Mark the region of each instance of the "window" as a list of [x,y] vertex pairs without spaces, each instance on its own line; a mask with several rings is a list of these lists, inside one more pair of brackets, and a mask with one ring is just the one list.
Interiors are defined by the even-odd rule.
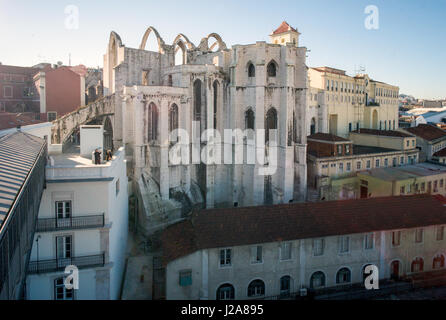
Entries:
[[388,158],[385,158],[384,161],[384,167],[388,167]]
[[345,253],[349,252],[349,236],[341,236],[340,239],[339,248],[339,252],[341,253]]
[[67,289],[65,285],[65,277],[61,277],[54,280],[54,299],[57,300],[74,300],[74,290],[72,289]]
[[349,161],[347,164],[346,171],[349,172],[351,171],[351,164]]
[[394,246],[395,247],[400,245],[401,241],[401,231],[396,231],[392,232],[392,246]]
[[324,239],[314,239],[313,242],[313,255],[316,256],[322,256],[324,251]]
[[436,229],[436,239],[437,241],[441,241],[444,240],[444,226],[438,226]]
[[415,242],[418,243],[422,243],[423,241],[423,229],[420,228],[415,230]]
[[[178,129],[178,106],[175,104],[173,104],[169,109],[169,125],[168,123],[169,136],[174,130]],[[174,141],[178,141],[178,135],[175,140],[174,138]],[[216,118],[215,120],[214,118],[214,126],[216,122],[215,123]],[[215,104],[214,107],[215,109]]]
[[424,260],[421,258],[417,258],[413,260],[411,266],[411,272],[422,272],[424,268]]
[[252,109],[250,107],[245,113],[245,129],[250,129],[254,130],[254,113]]
[[56,120],[57,118],[57,112],[48,112],[47,114],[47,118],[48,122],[51,122]]
[[272,61],[268,64],[267,69],[268,78],[269,77],[276,77],[276,70],[277,72],[276,64]]
[[72,210],[71,211],[72,206],[71,201],[67,200],[69,201],[56,201],[55,203],[56,215],[56,219],[63,219],[70,218]]
[[343,150],[342,145],[338,145],[338,149],[337,147],[338,151],[338,155],[341,155],[342,153],[342,148]]
[[184,270],[179,272],[179,285],[183,287],[190,286],[192,285],[192,271],[190,270]]
[[400,165],[404,165],[404,157],[401,157],[400,160]]
[[342,173],[343,173],[344,169],[344,164],[343,163],[339,163],[339,172]]
[[217,295],[216,299],[219,300],[231,300],[235,299],[235,292],[234,287],[230,284],[222,284],[217,290]]
[[12,98],[13,96],[13,87],[9,86],[4,86],[3,97],[6,98]]
[[62,259],[72,258],[72,237],[71,235],[69,236],[60,236],[56,237],[56,245],[57,259]]
[[357,162],[357,170],[361,170],[361,162]]
[[254,297],[263,296],[265,293],[265,285],[263,281],[258,279],[251,282],[248,287],[248,297]]
[[116,197],[119,193],[120,189],[120,179],[118,178],[115,185],[116,191]]
[[32,95],[31,90],[29,87],[25,87],[23,90],[23,97],[30,97]]
[[[266,116],[266,124],[265,129],[266,127],[265,138],[265,142],[269,142],[270,136],[270,131],[278,129],[277,128],[277,112],[275,108],[273,107],[269,109]],[[273,137],[271,136],[271,138],[275,138]]]
[[421,191],[424,192],[425,190],[425,182],[421,183]]
[[285,296],[289,296],[291,292],[291,285],[292,285],[290,276],[282,276],[280,280],[280,294],[282,297]]
[[404,195],[405,193],[405,186],[401,186],[400,189],[400,195]]
[[148,128],[148,141],[156,141],[158,137],[158,114],[159,114],[157,106],[153,103],[152,102],[149,106],[148,113],[150,128]]
[[325,286],[325,275],[323,272],[319,271],[314,273],[313,273],[310,279],[310,288],[313,289],[320,288]]
[[374,234],[372,233],[368,233],[370,234],[366,234],[364,238],[364,246],[366,250],[369,250],[374,248]]
[[371,168],[371,161],[369,160],[367,160],[366,164],[366,168],[369,169]]
[[440,269],[445,267],[445,258],[442,254],[438,254],[433,260],[433,269]]
[[347,155],[350,154],[350,145],[345,145],[345,152]]
[[441,179],[440,182],[440,188],[443,188],[444,186],[444,179]]
[[252,247],[251,248],[251,263],[255,264],[257,263],[261,263],[263,262],[262,255],[262,246],[254,246]]
[[380,160],[378,159],[376,159],[376,168],[379,168],[380,166]]
[[350,283],[351,281],[351,273],[349,269],[347,268],[342,268],[337,272],[336,279],[336,283],[339,284],[343,284]]
[[223,267],[231,266],[231,249],[224,249],[220,250],[220,266]]
[[282,242],[280,248],[280,258],[282,261],[287,260],[291,260],[292,256],[291,247],[292,249],[292,243],[290,242]]
[[248,77],[255,77],[255,67],[251,62],[248,66]]
[[392,166],[395,167],[397,166],[397,158],[393,158],[392,161]]

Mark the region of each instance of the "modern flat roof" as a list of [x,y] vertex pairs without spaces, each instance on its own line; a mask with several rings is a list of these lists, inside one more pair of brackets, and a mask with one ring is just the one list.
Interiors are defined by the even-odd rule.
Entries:
[[370,170],[360,172],[357,174],[363,175],[367,175],[381,180],[390,181],[394,181],[411,179],[415,178],[431,176],[441,174],[446,174],[446,167],[429,163],[418,163],[418,164],[402,166],[400,167],[391,167],[370,169]]

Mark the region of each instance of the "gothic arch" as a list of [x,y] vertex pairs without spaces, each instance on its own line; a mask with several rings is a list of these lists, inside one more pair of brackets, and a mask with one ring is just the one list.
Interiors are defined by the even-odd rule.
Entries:
[[180,41],[184,43],[182,44],[185,44],[188,50],[192,50],[195,49],[195,45],[183,34],[181,33],[177,35],[173,42],[173,46],[175,46],[179,40]]
[[113,127],[111,119],[107,116],[104,121],[104,149],[105,151],[109,150],[113,150]]
[[[218,48],[217,51],[219,51],[227,49],[227,47],[225,43],[220,36],[216,33],[211,33],[206,37],[202,39],[200,43],[199,48],[202,51],[212,51],[218,44]],[[217,41],[210,46],[212,47],[209,47],[209,39],[212,38],[213,38]]]
[[140,45],[139,49],[141,50],[145,50],[146,44],[151,32],[153,32],[155,35],[157,39],[159,49],[159,53],[164,53],[164,47],[165,43],[158,32],[154,27],[150,26],[145,32]]
[[[174,48],[174,52],[175,58],[178,51],[179,50],[183,51],[182,52],[182,63],[180,64],[187,64],[187,51],[185,43],[180,39],[175,42],[173,46]],[[175,65],[177,65],[176,61],[175,60]]]

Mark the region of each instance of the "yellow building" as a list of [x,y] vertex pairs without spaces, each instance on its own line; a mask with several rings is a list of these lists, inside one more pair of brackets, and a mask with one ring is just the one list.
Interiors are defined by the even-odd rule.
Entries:
[[[319,90],[323,90],[324,94],[318,100],[318,107],[325,115],[309,118],[309,127],[313,125],[323,131],[329,133],[347,138],[348,133],[359,128],[366,128],[384,130],[394,130],[398,129],[398,103],[399,88],[385,83],[372,80],[367,74],[361,74],[353,77],[346,74],[346,71],[328,67],[319,67],[317,68],[310,68],[308,72],[310,92]],[[325,123],[317,123],[321,121]]]

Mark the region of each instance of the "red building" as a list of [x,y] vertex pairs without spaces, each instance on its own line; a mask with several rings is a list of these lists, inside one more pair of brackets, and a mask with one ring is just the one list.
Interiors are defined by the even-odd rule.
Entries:
[[16,66],[0,65],[0,112],[9,112],[13,113],[26,112],[31,112],[40,113],[40,98],[38,90],[35,85],[34,76],[39,73],[40,69],[31,67],[20,67]]
[[36,119],[40,119],[40,113],[46,114],[49,122],[53,120],[75,110],[79,107],[85,105],[85,77],[87,73],[87,68],[82,65],[72,67],[70,66],[52,66],[49,64],[40,64],[34,67],[23,67],[0,65],[0,112],[20,113],[27,112],[31,112],[36,114]]

